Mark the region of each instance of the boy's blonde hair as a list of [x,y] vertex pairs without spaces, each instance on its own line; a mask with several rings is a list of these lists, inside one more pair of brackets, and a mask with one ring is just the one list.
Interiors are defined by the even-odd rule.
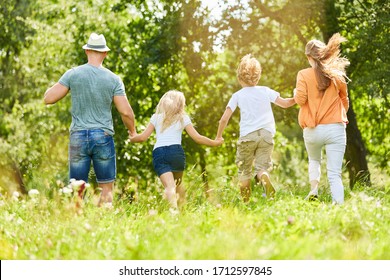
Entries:
[[183,126],[183,116],[186,114],[184,109],[185,107],[185,98],[183,93],[179,91],[175,90],[170,90],[163,95],[160,100],[157,106],[156,111],[157,114],[161,114],[163,116],[162,120],[162,124],[161,133],[167,128],[173,124],[180,121]]
[[240,83],[246,85],[250,86],[254,86],[257,85],[258,81],[260,80],[261,74],[262,69],[261,68],[260,62],[250,54],[246,54],[241,60],[237,70],[237,77]]
[[338,33],[335,33],[329,40],[328,45],[318,40],[312,40],[308,42],[305,48],[305,54],[313,59],[315,64],[313,68],[314,68],[318,82],[318,88],[320,92],[323,92],[329,87],[331,80],[339,80],[344,82],[348,79],[345,68],[350,64],[348,59],[340,56],[340,44],[347,40]]

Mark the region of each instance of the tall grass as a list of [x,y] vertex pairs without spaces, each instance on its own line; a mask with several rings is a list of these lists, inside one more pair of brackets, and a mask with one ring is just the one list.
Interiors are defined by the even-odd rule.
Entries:
[[217,260],[234,259],[300,260],[317,259],[325,260],[352,259],[374,260],[383,259],[390,259],[390,239],[388,232],[390,225],[390,210],[389,187],[359,187],[352,192],[346,190],[346,201],[344,205],[331,205],[329,193],[323,191],[320,202],[309,202],[302,200],[307,191],[298,186],[280,185],[275,200],[268,200],[262,196],[262,190],[258,187],[253,190],[252,200],[247,204],[242,203],[236,184],[224,178],[220,178],[210,185],[211,191],[207,199],[200,179],[187,177],[187,203],[179,213],[172,213],[162,199],[160,187],[157,181],[152,183],[149,189],[137,192],[137,199],[131,202],[126,197],[116,198],[113,210],[95,207],[98,192],[88,191],[82,210],[77,210],[73,199],[66,197],[54,190],[50,198],[42,193],[38,196],[13,199],[4,195],[0,197],[0,259],[54,259],[91,260],[112,259],[157,260],[161,259],[174,260]]

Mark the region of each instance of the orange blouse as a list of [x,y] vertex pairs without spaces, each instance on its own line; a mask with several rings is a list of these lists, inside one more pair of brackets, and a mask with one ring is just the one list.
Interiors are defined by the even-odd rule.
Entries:
[[308,127],[312,128],[317,126],[319,124],[342,123],[348,123],[346,112],[348,111],[349,105],[349,101],[346,83],[341,81],[331,82],[331,84],[325,91],[325,93],[320,93],[317,87],[317,82],[315,72],[313,68],[308,68],[298,72],[297,76],[295,100],[300,107],[298,118],[298,122],[302,128]]

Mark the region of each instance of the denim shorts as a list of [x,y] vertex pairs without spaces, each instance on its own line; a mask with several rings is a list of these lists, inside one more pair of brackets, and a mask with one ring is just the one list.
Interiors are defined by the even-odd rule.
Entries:
[[183,149],[181,145],[171,145],[169,146],[165,146],[159,147],[153,150],[153,165],[155,171],[159,177],[163,174],[167,172],[180,172],[184,171],[185,167],[185,154]]
[[114,181],[116,177],[116,157],[114,141],[112,136],[99,129],[93,129],[89,130],[82,130],[71,132],[69,147],[69,177],[78,180],[83,180],[87,182],[91,164],[92,162],[98,183],[109,183]]

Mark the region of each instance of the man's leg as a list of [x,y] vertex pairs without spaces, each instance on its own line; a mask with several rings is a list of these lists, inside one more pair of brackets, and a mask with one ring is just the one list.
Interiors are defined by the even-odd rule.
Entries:
[[107,205],[108,206],[112,206],[113,196],[113,188],[114,182],[109,182],[111,183],[98,183],[100,189],[101,187],[102,191],[99,202],[98,201],[98,206],[103,206]]
[[98,201],[98,206],[112,206],[113,200],[113,194],[114,182],[116,178],[116,158],[115,147],[113,137],[107,134],[102,130],[91,130],[89,134],[91,144],[89,145],[93,146],[93,157],[92,155],[93,164],[98,184],[102,191],[99,202]]
[[91,158],[88,153],[87,148],[88,144],[85,131],[78,131],[71,133],[70,137],[69,148],[69,153],[68,157],[69,161],[69,180],[73,179],[76,180],[82,180],[88,183],[88,175],[90,170],[91,162]]
[[76,209],[81,207],[85,191],[85,185],[88,181],[88,175],[90,170],[91,162],[91,158],[88,152],[88,142],[86,137],[87,133],[86,131],[78,131],[71,133],[70,137],[69,146],[69,180],[71,184],[73,189],[78,193],[76,204]]

